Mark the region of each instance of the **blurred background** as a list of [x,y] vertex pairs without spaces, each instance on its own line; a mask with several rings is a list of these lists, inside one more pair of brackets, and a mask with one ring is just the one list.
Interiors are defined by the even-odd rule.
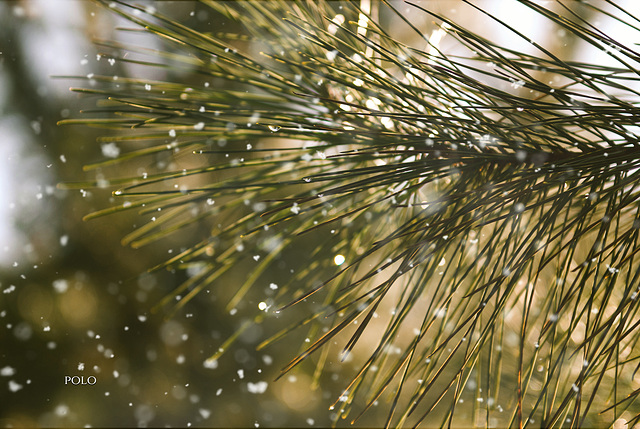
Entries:
[[[70,92],[69,87],[85,84],[70,77],[97,74],[137,75],[141,70],[103,60],[92,40],[112,40],[158,48],[154,38],[115,30],[132,25],[87,0],[0,0],[0,425],[4,427],[112,427],[147,426],[294,427],[329,426],[332,412],[328,410],[357,366],[349,362],[329,366],[316,390],[309,387],[314,365],[303,366],[274,384],[273,380],[285,364],[300,350],[305,338],[297,335],[262,352],[254,351],[272,328],[256,326],[244,331],[235,347],[215,364],[207,360],[251,315],[245,308],[257,306],[249,299],[230,314],[225,309],[224,293],[204,293],[171,318],[149,311],[162,297],[185,280],[184,274],[168,272],[145,274],[147,269],[161,262],[199,233],[197,227],[154,247],[135,250],[120,245],[120,238],[134,229],[140,220],[131,212],[84,222],[82,216],[110,205],[111,193],[105,189],[61,190],[57,183],[86,179],[81,167],[109,155],[95,139],[106,131],[77,126],[56,126],[59,120],[78,116],[81,109],[95,107],[95,99]],[[557,50],[581,52],[562,33],[552,32],[539,21],[497,1],[485,3],[495,12],[511,19],[519,15],[518,28]],[[239,29],[194,1],[152,3],[165,12],[196,28],[213,28],[231,32]],[[422,2],[457,19],[464,19],[456,1]],[[370,427],[384,421],[385,409],[370,411],[360,423]],[[96,382],[92,385],[64,384],[68,375]],[[287,320],[299,320],[305,310],[292,310]],[[481,30],[483,24],[467,19],[472,29]],[[582,61],[598,61],[603,58],[581,56]],[[272,273],[274,282],[287,271]],[[234,283],[232,273],[223,282]],[[432,25],[425,15],[422,24]],[[624,28],[617,36],[624,41]],[[289,261],[292,266],[305,260]]]

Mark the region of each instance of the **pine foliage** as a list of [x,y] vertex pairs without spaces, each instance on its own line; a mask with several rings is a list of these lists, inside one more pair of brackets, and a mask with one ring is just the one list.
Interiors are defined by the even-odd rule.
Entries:
[[[638,87],[640,55],[634,44],[609,37],[592,22],[606,18],[639,32],[637,16],[610,1],[557,3],[553,8],[528,0],[518,1],[576,42],[608,53],[607,64],[593,64],[565,57],[527,38],[515,25],[483,11],[476,2],[460,1],[480,19],[510,32],[512,38],[529,41],[534,55],[505,47],[428,8],[428,3],[303,1],[218,2],[202,0],[201,5],[244,26],[241,35],[199,31],[151,8],[113,0],[103,5],[138,25],[134,30],[155,35],[166,43],[164,51],[100,41],[107,59],[165,72],[167,79],[151,80],[144,77],[90,76],[78,91],[104,100],[85,117],[62,122],[100,126],[115,130],[100,142],[116,154],[86,169],[107,172],[114,164],[130,174],[64,186],[111,186],[119,204],[87,216],[91,218],[131,209],[150,221],[122,239],[124,244],[138,247],[153,243],[196,223],[212,225],[206,236],[154,269],[191,269],[192,276],[159,305],[178,310],[229,270],[247,271],[246,281],[236,288],[227,308],[235,308],[284,253],[312,244],[306,263],[257,311],[256,324],[305,301],[318,303],[316,312],[259,345],[266,348],[292,330],[309,329],[311,342],[281,370],[283,375],[311,356],[321,372],[334,340],[341,344],[343,357],[364,347],[366,358],[332,408],[353,423],[377,401],[385,399],[388,426],[457,425],[551,427],[609,426],[622,415],[632,426],[640,416],[636,373],[639,367],[640,207],[640,160]],[[472,415],[459,412],[464,393],[473,388],[477,398]],[[410,16],[418,14],[434,22],[428,30],[417,26]],[[453,55],[437,43],[444,37],[451,42]]]

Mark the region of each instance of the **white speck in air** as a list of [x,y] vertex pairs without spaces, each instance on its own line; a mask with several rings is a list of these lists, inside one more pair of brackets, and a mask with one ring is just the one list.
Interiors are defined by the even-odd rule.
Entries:
[[250,381],[247,385],[247,387],[249,392],[255,394],[261,394],[265,392],[268,386],[268,383],[264,381],[260,381],[256,383],[251,383]]

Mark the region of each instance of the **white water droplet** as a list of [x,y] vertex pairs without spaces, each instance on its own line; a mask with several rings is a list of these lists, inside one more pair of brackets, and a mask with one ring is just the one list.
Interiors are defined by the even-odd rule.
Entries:
[[247,387],[249,392],[255,394],[261,394],[265,392],[268,386],[268,383],[264,381],[260,381],[256,383],[251,383],[250,381],[247,385]]
[[101,149],[103,156],[110,158],[116,158],[120,155],[120,150],[118,146],[113,142],[101,145]]
[[16,372],[17,371],[13,368],[9,366],[6,366],[1,369],[0,370],[0,376],[6,376],[6,377],[14,375]]
[[10,380],[8,384],[10,392],[16,392],[22,389],[23,387],[24,386],[12,380]]
[[329,61],[333,62],[337,56],[338,55],[338,51],[337,50],[333,50],[326,53],[326,57]]
[[208,369],[215,369],[218,367],[218,363],[217,359],[213,359],[209,358],[203,362],[203,366]]

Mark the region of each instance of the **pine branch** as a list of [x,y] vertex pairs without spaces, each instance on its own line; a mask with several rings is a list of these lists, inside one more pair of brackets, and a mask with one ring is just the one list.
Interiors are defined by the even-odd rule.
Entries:
[[[524,0],[519,3],[578,40],[606,52],[615,64],[591,64],[568,59],[532,40],[536,55],[506,48],[419,4],[406,3],[412,12],[436,19],[432,36],[385,0],[368,13],[354,2],[201,2],[205,6],[245,26],[241,35],[203,33],[149,7],[119,2],[99,2],[165,42],[166,52],[100,42],[110,60],[167,71],[167,80],[90,75],[77,91],[104,100],[88,117],[62,122],[98,126],[113,131],[100,142],[127,150],[86,169],[106,171],[113,166],[153,165],[147,173],[108,178],[122,204],[88,215],[87,219],[127,210],[162,214],[123,239],[123,244],[141,248],[198,222],[226,219],[205,238],[156,268],[205,267],[160,304],[178,310],[227,270],[242,269],[255,254],[237,248],[262,250],[263,256],[229,303],[230,309],[242,300],[283,252],[313,238],[314,249],[307,263],[256,317],[255,323],[266,323],[273,308],[283,311],[312,299],[324,308],[261,343],[266,348],[294,330],[310,328],[315,340],[282,369],[281,377],[335,340],[343,344],[343,357],[365,347],[366,360],[334,406],[344,418],[361,398],[365,401],[353,421],[387,393],[391,398],[386,426],[426,424],[440,418],[442,426],[461,424],[558,427],[608,426],[621,415],[632,424],[640,417],[634,380],[638,355],[638,321],[640,198],[640,143],[635,124],[640,112],[637,89],[639,56],[634,47],[611,38],[577,12],[581,3],[560,3],[558,11]],[[638,30],[634,15],[611,2],[586,5],[595,15]],[[417,47],[396,39],[378,16],[393,19],[424,44]],[[470,11],[528,41],[515,25],[499,19],[467,0]],[[472,384],[478,389],[473,418],[457,412]],[[455,56],[438,44],[443,36],[455,44]],[[324,333],[315,324],[322,318],[332,321]],[[99,180],[64,186],[103,186]]]

